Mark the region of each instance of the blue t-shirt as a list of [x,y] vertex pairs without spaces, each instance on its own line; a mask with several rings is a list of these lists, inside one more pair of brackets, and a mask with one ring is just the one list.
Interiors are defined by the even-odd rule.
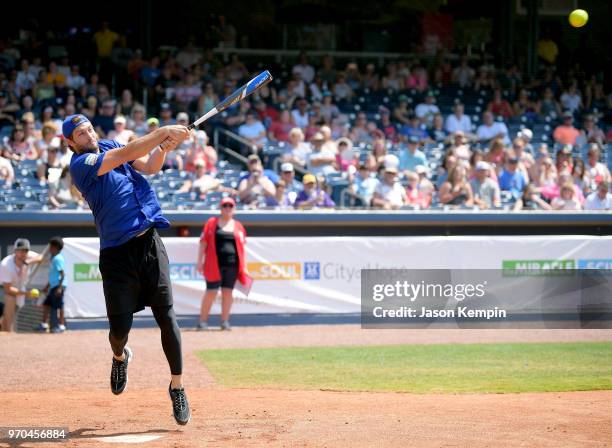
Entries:
[[70,166],[70,172],[74,183],[88,203],[93,214],[100,239],[100,249],[121,245],[140,233],[151,227],[166,228],[170,225],[168,220],[162,216],[162,211],[153,190],[144,177],[137,172],[130,164],[126,163],[101,176],[97,175],[105,155],[108,150],[124,146],[113,140],[99,140],[100,153],[92,153],[74,154],[71,159]]
[[65,270],[65,260],[62,254],[60,252],[51,259],[49,274],[49,284],[51,288],[59,286],[60,284],[61,273],[64,272],[64,277],[61,286],[63,287],[67,287],[67,280]]
[[514,199],[518,199],[522,194],[523,190],[527,184],[527,180],[522,172],[516,170],[513,174],[506,170],[503,170],[501,174],[498,179],[499,185],[501,190],[505,191],[509,191]]
[[424,153],[417,149],[413,155],[407,148],[401,151],[399,158],[399,169],[403,171],[403,170],[407,170],[414,171],[416,166],[420,165],[427,166],[427,159]]

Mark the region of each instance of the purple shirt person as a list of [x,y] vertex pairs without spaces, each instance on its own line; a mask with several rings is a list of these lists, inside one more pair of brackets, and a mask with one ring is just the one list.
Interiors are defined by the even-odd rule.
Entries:
[[327,193],[316,186],[316,177],[312,174],[305,174],[303,180],[304,190],[298,193],[295,203],[296,208],[304,209],[307,208],[330,208],[335,206],[334,202]]

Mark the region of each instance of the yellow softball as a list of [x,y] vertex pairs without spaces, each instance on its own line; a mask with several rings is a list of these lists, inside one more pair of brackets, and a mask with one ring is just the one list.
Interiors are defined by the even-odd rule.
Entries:
[[588,19],[588,14],[585,10],[579,9],[575,9],[577,10],[572,11],[569,16],[569,23],[574,27],[578,28],[583,26],[587,23]]

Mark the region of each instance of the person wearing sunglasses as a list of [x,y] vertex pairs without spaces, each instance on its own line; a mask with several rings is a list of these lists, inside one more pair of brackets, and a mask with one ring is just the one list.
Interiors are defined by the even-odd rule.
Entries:
[[204,226],[200,240],[197,263],[198,272],[203,275],[206,281],[206,290],[202,300],[199,323],[195,329],[200,330],[207,330],[210,311],[219,289],[221,288],[222,303],[221,316],[221,330],[231,330],[229,320],[233,297],[233,290],[237,280],[244,284],[248,281],[247,279],[246,262],[244,248],[246,241],[246,232],[244,227],[234,216],[236,204],[232,197],[224,197],[220,203],[220,216],[211,217]]

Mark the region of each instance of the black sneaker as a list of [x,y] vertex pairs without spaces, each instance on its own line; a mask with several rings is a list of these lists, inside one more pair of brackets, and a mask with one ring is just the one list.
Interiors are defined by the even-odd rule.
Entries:
[[119,361],[113,357],[110,381],[111,386],[111,390],[113,394],[118,395],[122,393],[125,389],[127,385],[128,381],[128,365],[130,361],[133,356],[132,352],[130,348],[126,346],[124,350],[125,357],[123,361]]
[[186,425],[189,421],[191,416],[188,401],[185,393],[184,388],[174,389],[171,388],[171,382],[168,390],[172,402],[173,408],[173,414],[177,424],[182,425]]

